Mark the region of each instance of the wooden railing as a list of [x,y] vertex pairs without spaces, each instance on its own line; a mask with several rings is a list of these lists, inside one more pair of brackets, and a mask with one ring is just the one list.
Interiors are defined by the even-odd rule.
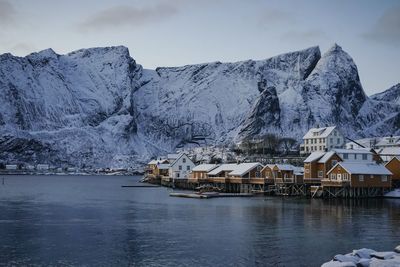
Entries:
[[350,186],[350,181],[336,180],[323,179],[322,181],[321,179],[321,184],[322,186],[331,187],[346,187]]

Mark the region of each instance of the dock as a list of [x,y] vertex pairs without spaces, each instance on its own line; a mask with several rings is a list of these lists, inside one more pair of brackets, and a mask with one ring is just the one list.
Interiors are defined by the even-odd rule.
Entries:
[[123,185],[120,187],[127,188],[153,188],[162,187],[159,185],[143,184],[145,185]]
[[255,195],[251,193],[204,193],[198,194],[200,193],[191,193],[177,192],[174,192],[169,194],[169,196],[173,197],[192,198],[202,199],[217,198],[237,197],[251,197]]

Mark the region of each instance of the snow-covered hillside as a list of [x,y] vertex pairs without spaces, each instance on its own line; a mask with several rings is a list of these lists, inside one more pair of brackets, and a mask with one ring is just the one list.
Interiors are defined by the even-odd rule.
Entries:
[[368,98],[363,91],[358,75],[357,68],[350,56],[336,44],[322,56],[317,46],[264,60],[229,63],[218,62],[170,68],[144,69],[130,56],[127,47],[115,47],[84,49],[61,56],[49,49],[20,58],[7,53],[0,56],[0,162],[10,162],[51,163],[55,165],[93,166],[130,166],[144,161],[153,156],[187,146],[198,145],[226,144],[246,137],[269,133],[275,133],[300,140],[308,128],[316,125],[337,124],[347,136],[354,138],[378,134],[399,134],[400,109],[398,101],[389,101],[384,97],[385,93]]

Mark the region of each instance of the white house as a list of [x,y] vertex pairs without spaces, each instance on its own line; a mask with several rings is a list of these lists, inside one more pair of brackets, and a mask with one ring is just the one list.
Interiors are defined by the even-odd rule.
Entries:
[[309,154],[313,152],[325,152],[331,150],[335,148],[340,148],[344,147],[345,143],[345,138],[335,126],[329,126],[331,127],[316,128],[312,128],[304,135],[303,139],[303,143],[300,147],[300,154],[305,155]]
[[184,179],[188,178],[188,175],[192,170],[195,166],[195,165],[192,161],[185,153],[181,153],[169,166],[169,176],[174,179]]
[[355,149],[364,147],[365,148],[370,148],[379,149],[393,147],[400,147],[400,136],[387,136],[385,137],[376,137],[366,138],[355,140],[355,142],[350,142],[346,143],[346,148],[351,149]]

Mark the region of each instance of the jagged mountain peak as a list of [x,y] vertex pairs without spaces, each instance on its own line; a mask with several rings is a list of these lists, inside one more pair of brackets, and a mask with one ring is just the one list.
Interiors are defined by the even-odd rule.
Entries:
[[272,133],[300,140],[309,127],[325,123],[338,125],[347,136],[355,137],[373,133],[395,134],[399,111],[398,104],[370,99],[366,97],[359,80],[357,68],[352,58],[336,44],[321,56],[320,48],[316,46],[262,60],[248,60],[230,63],[215,62],[177,67],[161,67],[154,70],[143,70],[130,55],[127,47],[121,46],[81,49],[65,55],[57,55],[53,50],[46,50],[23,57],[15,57],[10,54],[0,55],[0,152],[7,162],[38,162],[79,166],[87,165],[107,167],[112,166],[126,166],[181,147],[196,145],[224,144],[261,134]]

